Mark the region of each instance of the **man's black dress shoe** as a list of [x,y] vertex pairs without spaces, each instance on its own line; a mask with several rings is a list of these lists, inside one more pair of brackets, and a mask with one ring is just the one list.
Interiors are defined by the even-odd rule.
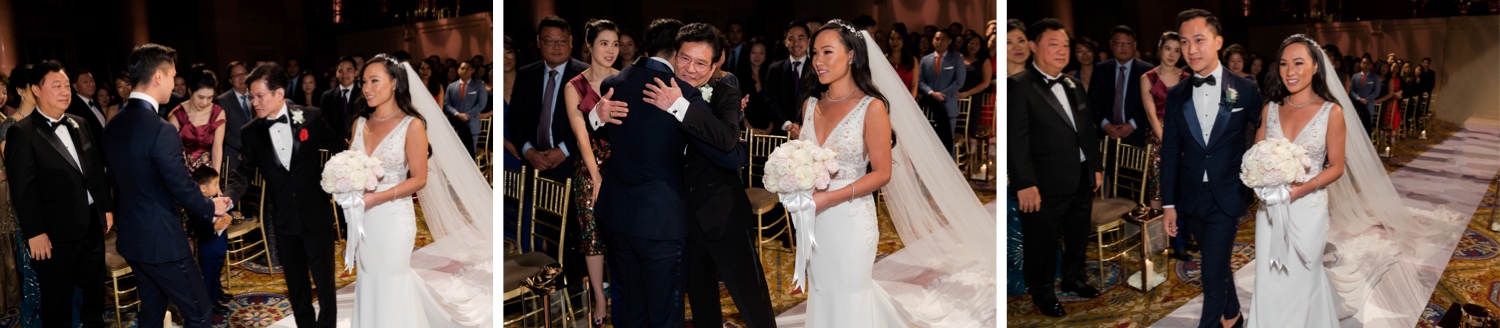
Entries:
[[1069,292],[1074,293],[1081,297],[1091,299],[1100,296],[1100,291],[1093,287],[1085,283],[1068,284],[1064,283],[1060,289],[1064,292]]
[[1051,317],[1062,317],[1066,315],[1066,311],[1056,299],[1046,300],[1036,300],[1034,297],[1033,302],[1042,314]]

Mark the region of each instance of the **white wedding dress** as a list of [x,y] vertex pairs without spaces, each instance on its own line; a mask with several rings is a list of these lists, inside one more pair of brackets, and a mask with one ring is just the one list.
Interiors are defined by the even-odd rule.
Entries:
[[[1313,259],[1287,258],[1284,266],[1274,265],[1267,259],[1256,260],[1254,291],[1246,323],[1251,327],[1338,327],[1339,320],[1335,306],[1334,290],[1321,260],[1326,242],[1330,219],[1328,192],[1320,189],[1290,203],[1291,222],[1288,223],[1286,240],[1279,239],[1264,211],[1259,211],[1256,222],[1255,244],[1257,250],[1272,250],[1271,243],[1289,242],[1288,247],[1297,249]],[[1291,142],[1306,149],[1314,164],[1301,182],[1305,183],[1323,170],[1323,164],[1327,158],[1327,134],[1329,114],[1334,103],[1325,102],[1311,120],[1298,133]],[[1280,120],[1278,104],[1271,102],[1265,118],[1265,139],[1286,138]]]
[[[817,214],[813,231],[820,231],[808,265],[809,284],[807,327],[908,327],[889,296],[871,277],[879,234],[874,196],[868,194],[823,210]],[[845,187],[867,174],[866,168],[870,160],[864,141],[864,124],[866,110],[874,97],[865,96],[843,119],[836,124],[820,146],[837,151],[838,172],[832,176],[827,190],[836,190]],[[817,144],[818,129],[813,118],[817,97],[810,97],[805,107],[801,139]],[[812,245],[797,245],[804,248]]]

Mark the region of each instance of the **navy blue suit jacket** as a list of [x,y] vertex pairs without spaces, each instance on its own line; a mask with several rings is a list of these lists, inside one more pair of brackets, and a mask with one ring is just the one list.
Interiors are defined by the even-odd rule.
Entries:
[[[687,211],[682,184],[686,150],[691,138],[705,141],[705,145],[726,153],[732,153],[739,142],[737,124],[723,122],[716,117],[697,89],[679,78],[664,64],[648,58],[641,58],[630,66],[602,81],[600,89],[606,93],[614,91],[614,100],[626,102],[632,112],[618,125],[607,124],[593,131],[610,144],[609,172],[604,174],[595,208],[596,219],[607,229],[640,238],[662,240],[685,238]],[[681,123],[672,115],[644,101],[645,85],[658,78],[665,82],[673,78],[690,105]]]
[[118,234],[118,253],[127,260],[153,264],[183,259],[191,255],[191,249],[179,215],[178,207],[186,209],[189,219],[198,222],[212,222],[215,207],[211,200],[204,196],[192,179],[183,158],[183,146],[177,129],[162,119],[147,101],[131,98],[105,128],[104,153],[112,180],[118,192],[115,228]]
[[[1247,136],[1260,121],[1262,100],[1253,82],[1226,71],[1218,85],[1222,90],[1217,108],[1196,108],[1192,101],[1192,82],[1181,83],[1168,90],[1160,164],[1161,194],[1164,205],[1173,205],[1179,213],[1198,213],[1199,197],[1212,197],[1224,214],[1234,217],[1242,215],[1248,206],[1247,191],[1239,177],[1242,157],[1247,148]],[[1206,144],[1202,136],[1202,128],[1196,116],[1202,110],[1218,111],[1211,135]],[[1229,102],[1231,88],[1238,93],[1234,102]],[[1206,191],[1202,181],[1206,171],[1209,182]]]

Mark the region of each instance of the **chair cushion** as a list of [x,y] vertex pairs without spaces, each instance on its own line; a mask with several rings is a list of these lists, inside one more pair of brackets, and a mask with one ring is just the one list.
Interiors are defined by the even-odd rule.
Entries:
[[519,265],[531,267],[541,267],[552,264],[557,264],[558,262],[550,256],[540,252],[531,252],[507,257],[506,262],[514,261]]
[[772,209],[779,203],[779,199],[777,195],[762,188],[748,188],[745,190],[750,201],[752,210],[755,214],[760,215],[770,211]]
[[123,257],[119,255],[116,246],[117,237],[115,233],[111,232],[106,237],[105,252],[105,259],[107,268],[111,273],[118,272],[122,270],[129,269],[129,265]]
[[521,287],[523,280],[536,274],[541,271],[541,267],[535,267],[522,265],[512,260],[507,259],[504,264],[503,271],[504,278],[503,283],[504,291],[510,291]]
[[252,218],[247,220],[241,220],[230,225],[226,230],[226,234],[228,238],[236,238],[248,233],[260,227],[259,219]]
[[1122,198],[1111,198],[1109,199],[1097,199],[1093,200],[1092,214],[1091,215],[1092,226],[1096,227],[1119,220],[1124,215],[1136,208],[1138,204],[1130,200]]

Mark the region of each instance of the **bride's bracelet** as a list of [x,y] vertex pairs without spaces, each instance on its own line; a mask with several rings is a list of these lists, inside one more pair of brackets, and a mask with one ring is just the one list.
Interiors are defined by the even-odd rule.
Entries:
[[1313,176],[1313,178],[1315,182],[1314,187],[1315,185],[1315,190],[1321,190],[1323,187],[1320,180],[1318,176]]

